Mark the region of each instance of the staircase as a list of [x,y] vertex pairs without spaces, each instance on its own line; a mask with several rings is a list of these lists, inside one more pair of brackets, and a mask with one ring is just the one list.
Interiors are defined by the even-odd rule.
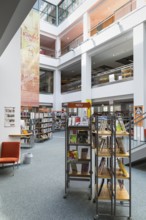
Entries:
[[131,163],[133,164],[140,163],[146,160],[146,112],[142,114],[141,114],[137,117],[130,121],[132,122],[128,123],[127,122],[126,128],[127,130],[131,130]]

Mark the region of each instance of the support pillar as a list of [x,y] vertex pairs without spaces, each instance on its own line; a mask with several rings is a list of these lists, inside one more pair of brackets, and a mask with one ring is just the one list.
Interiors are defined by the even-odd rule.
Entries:
[[55,47],[55,56],[56,58],[60,57],[61,53],[61,45],[60,38],[58,37],[56,38]]
[[83,41],[86,41],[90,36],[90,18],[88,13],[86,12],[83,16]]
[[82,54],[81,61],[81,101],[84,102],[88,99],[91,100],[91,58],[87,53],[83,53],[85,54]]
[[54,84],[54,97],[53,110],[58,111],[62,109],[61,96],[61,71],[57,70],[55,70],[54,73],[54,82],[53,80]]

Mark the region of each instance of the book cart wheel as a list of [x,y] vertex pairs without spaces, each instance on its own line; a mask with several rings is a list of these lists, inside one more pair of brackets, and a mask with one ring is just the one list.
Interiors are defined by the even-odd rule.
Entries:
[[94,204],[96,202],[94,197],[93,202]]
[[91,200],[91,196],[90,197],[89,195],[88,200]]
[[67,198],[67,194],[66,193],[63,197],[65,200]]
[[129,217],[126,219],[131,220],[132,220],[132,217]]

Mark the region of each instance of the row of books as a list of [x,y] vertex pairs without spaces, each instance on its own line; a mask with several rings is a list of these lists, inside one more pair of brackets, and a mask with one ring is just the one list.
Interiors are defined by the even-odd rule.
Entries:
[[[117,161],[119,168],[119,170],[124,177],[128,177],[128,173],[126,169],[124,163],[123,165],[122,159],[121,161],[118,157],[117,160]],[[101,175],[103,174],[104,170],[106,167],[106,158],[104,157],[102,157],[100,163],[98,167],[98,174]]]
[[[114,192],[112,189],[112,187],[111,180],[109,179],[107,179],[107,188],[109,192],[109,193],[111,197]],[[99,197],[102,191],[105,181],[105,179],[103,178],[100,183],[99,185],[98,192],[98,197]],[[122,190],[124,187],[124,181],[120,179],[117,180],[119,185],[120,190]]]
[[[71,150],[67,152],[68,163],[69,162],[74,162],[78,160],[79,158],[79,157],[78,151],[74,150]],[[80,158],[83,159],[87,159],[88,155],[88,148],[82,148],[81,151],[81,157]]]
[[89,124],[89,120],[86,116],[82,117],[76,116],[71,116],[70,118],[69,116],[68,122],[68,126],[88,126]]
[[70,144],[83,143],[88,143],[88,131],[79,131],[75,134],[70,134],[69,141]]
[[[84,174],[89,172],[89,162],[85,162],[87,163],[82,163],[81,166],[81,174]],[[78,173],[78,168],[76,163],[70,163],[71,165],[72,173],[74,174]]]
[[[126,153],[126,149],[124,145],[121,137],[117,137],[116,140],[116,149],[117,153],[121,153],[125,154]],[[101,153],[104,148],[109,148],[110,150],[110,143],[108,143],[107,138],[101,138],[101,140],[100,140],[98,149]]]

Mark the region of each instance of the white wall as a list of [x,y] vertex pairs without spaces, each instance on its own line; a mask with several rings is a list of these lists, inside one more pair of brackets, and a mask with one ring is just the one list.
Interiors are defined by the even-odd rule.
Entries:
[[39,102],[42,103],[47,103],[45,104],[49,103],[53,103],[53,95],[48,94],[50,95],[44,94],[40,94],[39,97]]
[[79,91],[77,92],[65,93],[61,95],[61,102],[63,103],[68,102],[72,102],[81,101],[81,91]]
[[92,93],[91,97],[93,98],[91,99],[96,99],[105,98],[105,100],[109,98],[114,96],[118,96],[129,95],[134,93],[134,84],[133,80],[128,81],[119,83],[112,84],[104,86],[97,87],[92,89],[91,93]]
[[[0,58],[0,144],[4,141],[13,141],[14,139],[15,138],[10,138],[9,135],[11,133],[20,133],[20,113],[21,87],[20,63],[20,31],[18,31],[13,38]],[[4,107],[15,107],[15,127],[4,127]]]

